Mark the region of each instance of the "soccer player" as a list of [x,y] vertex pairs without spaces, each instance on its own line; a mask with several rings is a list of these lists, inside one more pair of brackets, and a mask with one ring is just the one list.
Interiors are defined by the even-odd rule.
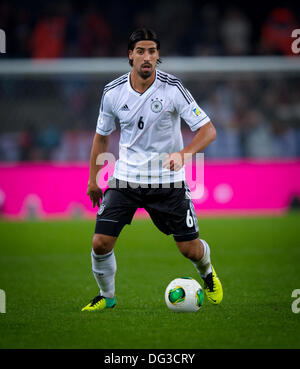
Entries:
[[[130,36],[128,46],[129,63],[132,68],[130,72],[116,79],[105,86],[102,97],[97,125],[90,156],[90,172],[87,192],[93,204],[99,207],[93,239],[91,257],[93,274],[101,292],[81,311],[96,311],[115,307],[115,286],[116,262],[113,248],[122,229],[126,224],[130,224],[137,208],[145,208],[157,228],[165,234],[172,234],[180,252],[192,262],[204,282],[204,288],[208,301],[214,304],[219,304],[223,297],[222,285],[211,263],[209,245],[205,240],[199,239],[197,219],[191,197],[191,193],[185,181],[184,163],[186,158],[204,150],[216,138],[216,131],[209,118],[197,104],[188,90],[184,88],[180,80],[172,75],[158,70],[160,43],[155,33],[149,29],[142,28],[135,31]],[[115,118],[119,119],[121,130],[119,148],[119,158],[115,165],[114,172],[108,183],[108,189],[103,194],[96,181],[97,175],[102,166],[96,163],[97,156],[108,151],[109,135],[116,129]],[[190,143],[184,148],[180,126],[181,117],[195,134]]]

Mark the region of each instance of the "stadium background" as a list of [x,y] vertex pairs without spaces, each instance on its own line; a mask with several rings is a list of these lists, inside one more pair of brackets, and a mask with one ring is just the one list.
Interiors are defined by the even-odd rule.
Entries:
[[[299,244],[298,237],[300,186],[300,79],[299,56],[292,52],[292,30],[300,28],[300,8],[292,2],[261,3],[259,10],[251,4],[186,1],[111,1],[107,2],[53,1],[0,2],[0,28],[6,32],[6,54],[0,54],[0,167],[1,261],[0,288],[7,293],[7,314],[0,314],[2,327],[5,332],[0,341],[0,347],[90,347],[111,348],[288,347],[299,347],[298,317],[290,312],[291,291],[299,287]],[[126,60],[127,40],[130,32],[140,26],[148,26],[156,30],[161,40],[161,69],[167,72],[173,61],[179,61],[173,74],[179,76],[217,128],[217,140],[205,150],[205,189],[203,197],[195,203],[201,231],[216,247],[215,256],[228,290],[221,319],[207,306],[202,329],[216,328],[205,342],[182,335],[168,336],[173,329],[165,324],[163,334],[159,329],[163,317],[168,320],[162,301],[151,295],[150,285],[159,295],[171,278],[181,273],[192,274],[189,264],[184,264],[172,246],[172,241],[159,233],[148,220],[138,220],[121,234],[118,252],[120,287],[125,280],[131,291],[121,287],[119,318],[121,322],[130,313],[122,297],[130,296],[137,306],[134,310],[136,320],[130,315],[131,327],[117,327],[118,335],[100,344],[91,318],[78,321],[70,334],[71,319],[78,319],[78,309],[94,291],[88,257],[95,213],[85,193],[88,174],[88,161],[103,87],[106,83],[130,68]],[[42,340],[44,317],[31,307],[33,299],[40,307],[43,301],[48,303],[47,318],[57,315],[58,320]],[[146,310],[154,308],[154,314],[145,326],[148,333],[131,331],[147,318]],[[117,159],[119,130],[112,134],[109,149]],[[253,321],[259,316],[260,327],[253,328],[241,308],[249,309],[249,303],[257,307],[248,312]],[[182,316],[171,321],[187,326],[197,334],[193,324],[198,324],[196,317],[187,322]],[[109,326],[115,323],[112,315],[107,315],[101,334],[109,335]],[[202,65],[195,72],[184,71],[184,66],[194,61]],[[242,305],[230,288],[245,289]],[[104,72],[88,71],[93,62],[108,69]],[[183,141],[188,142],[193,135],[183,123]],[[227,61],[246,67],[244,71],[229,69]],[[80,336],[81,324],[85,325],[91,341]],[[17,291],[21,294],[22,307],[11,297]],[[122,271],[122,266],[133,270],[133,280]],[[114,60],[125,67],[111,71]],[[155,271],[155,275],[140,276],[148,268]],[[286,276],[280,280],[272,278],[280,270]],[[59,338],[53,330],[62,326],[63,334]],[[28,322],[21,318],[23,308],[27,312]],[[280,322],[284,322],[286,331],[280,335]],[[236,255],[234,269],[228,256]],[[139,244],[146,231],[150,239]],[[272,292],[266,296],[265,287],[272,285]],[[65,318],[62,306],[66,307],[70,318]],[[17,276],[25,279],[20,289]],[[71,274],[74,266],[78,272],[76,278]],[[76,65],[75,72],[67,71],[71,65]],[[16,331],[19,326],[21,339],[17,340]],[[242,270],[247,272],[247,279],[240,276]],[[237,324],[227,322],[233,315]],[[128,328],[132,340],[125,339]],[[41,276],[44,270],[53,278]],[[80,294],[74,294],[74,281]],[[127,255],[128,250],[135,255],[132,259]],[[235,333],[235,339],[229,340],[230,333]],[[266,298],[266,305],[256,303]],[[65,276],[68,272],[71,280],[67,282]],[[259,71],[254,70],[257,62],[260,66]],[[57,223],[56,218],[68,218]],[[50,294],[57,296],[50,302]],[[281,67],[272,69],[277,62]],[[160,262],[161,250],[165,253]],[[150,264],[143,261],[146,255]]]

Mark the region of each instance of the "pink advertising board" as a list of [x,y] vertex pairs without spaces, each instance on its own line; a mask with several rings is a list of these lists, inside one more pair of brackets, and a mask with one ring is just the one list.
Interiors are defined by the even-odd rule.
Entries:
[[[300,197],[300,160],[296,159],[277,161],[248,160],[226,161],[205,161],[204,169],[202,175],[204,174],[204,186],[198,181],[193,180],[192,174],[196,168],[191,165],[186,166],[187,183],[190,187],[195,208],[198,215],[237,214],[280,214],[287,210],[293,198]],[[22,219],[30,217],[49,218],[64,218],[80,216],[87,217],[95,217],[96,211],[92,206],[86,192],[89,168],[87,163],[15,163],[9,164],[1,163],[0,168],[0,208],[2,217],[10,219]],[[99,183],[105,186],[108,177],[113,171],[113,167],[107,167]],[[144,210],[138,208],[137,215],[147,215]]]

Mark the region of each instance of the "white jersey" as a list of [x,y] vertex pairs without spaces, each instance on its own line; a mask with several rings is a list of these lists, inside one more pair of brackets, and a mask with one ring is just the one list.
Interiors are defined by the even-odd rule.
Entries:
[[183,140],[181,132],[181,117],[187,123],[193,132],[211,120],[197,104],[187,89],[183,87],[181,81],[172,75],[156,70],[156,77],[151,86],[144,93],[139,93],[132,88],[130,81],[130,72],[124,75],[106,85],[103,92],[96,130],[99,135],[109,135],[116,129],[115,118],[119,120],[121,130],[119,146],[119,158],[116,163],[114,171],[114,177],[121,180],[137,183],[168,183],[186,180],[184,167],[177,172],[161,167],[167,154],[181,151],[183,147]]

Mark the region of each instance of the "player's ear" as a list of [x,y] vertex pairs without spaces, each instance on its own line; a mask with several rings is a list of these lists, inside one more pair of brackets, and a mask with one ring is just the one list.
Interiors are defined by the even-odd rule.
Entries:
[[129,60],[133,61],[133,50],[129,50],[128,52]]
[[157,55],[156,66],[160,63],[160,54],[158,49],[157,51]]

